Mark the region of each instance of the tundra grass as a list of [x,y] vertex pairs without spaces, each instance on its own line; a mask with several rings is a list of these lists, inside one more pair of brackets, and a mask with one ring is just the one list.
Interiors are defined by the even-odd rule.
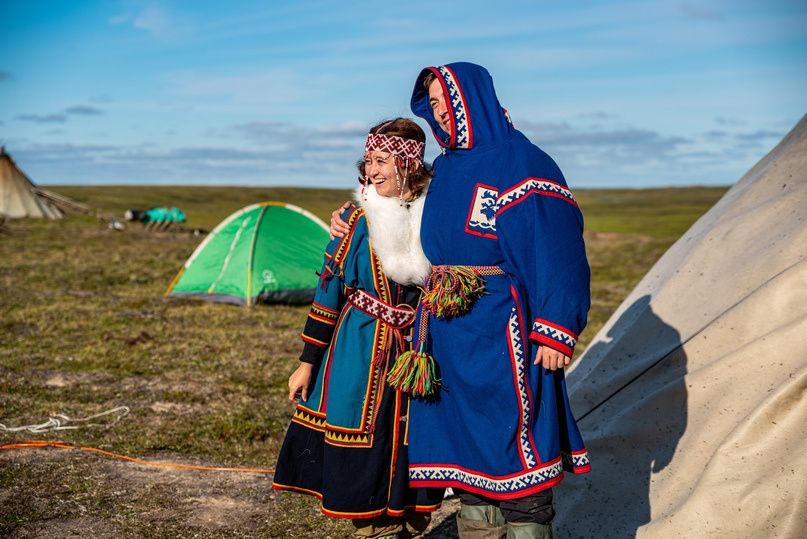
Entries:
[[[150,232],[135,224],[119,232],[90,216],[71,215],[60,221],[17,220],[6,223],[0,242],[0,421],[8,427],[40,423],[55,413],[81,419],[125,404],[132,411],[111,428],[84,428],[39,434],[0,432],[0,443],[31,437],[91,447],[139,458],[202,464],[206,466],[272,468],[293,409],[287,399],[287,378],[296,365],[307,307],[258,305],[250,308],[162,297],[165,289],[202,238],[182,231]],[[116,467],[84,453],[21,457],[0,450],[0,535],[22,536],[60,524],[63,536],[78,522],[98,537],[344,537],[350,524],[320,516],[316,499],[270,491],[268,478],[261,483],[216,485],[222,480],[204,476],[205,498],[190,485],[181,490],[174,475],[135,480]],[[592,271],[592,306],[587,330],[581,336],[580,351],[663,252],[726,191],[717,187],[664,190],[584,191],[576,193],[587,222],[586,242]],[[189,216],[186,228],[212,229],[220,220],[241,207],[262,200],[282,200],[300,205],[327,221],[331,212],[349,197],[347,191],[192,187],[64,187],[53,190],[108,213],[159,206],[178,206]],[[191,502],[215,496],[252,500],[259,509],[241,524],[227,524],[227,511],[223,512],[218,526],[200,524]]]

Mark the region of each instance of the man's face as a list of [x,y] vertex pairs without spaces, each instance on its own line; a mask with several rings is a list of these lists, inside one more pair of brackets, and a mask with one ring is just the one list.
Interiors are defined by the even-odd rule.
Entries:
[[429,90],[430,104],[432,108],[434,118],[445,132],[450,134],[450,120],[449,113],[445,98],[440,81],[437,79],[433,80],[429,86]]

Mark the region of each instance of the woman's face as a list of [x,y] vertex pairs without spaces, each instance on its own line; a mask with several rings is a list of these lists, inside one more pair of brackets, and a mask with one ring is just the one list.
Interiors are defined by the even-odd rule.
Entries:
[[396,175],[393,156],[390,153],[381,151],[369,151],[365,156],[365,172],[371,181],[375,186],[376,191],[379,195],[387,197],[398,197],[398,186],[396,182]]

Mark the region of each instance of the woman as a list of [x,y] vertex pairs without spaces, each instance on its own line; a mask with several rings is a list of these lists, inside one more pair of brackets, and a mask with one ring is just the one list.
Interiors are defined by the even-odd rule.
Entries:
[[273,488],[315,495],[321,499],[323,514],[339,518],[353,518],[357,537],[419,537],[428,525],[429,513],[440,506],[443,489],[410,489],[408,485],[408,397],[387,384],[388,369],[397,356],[411,348],[413,317],[425,279],[431,268],[423,253],[419,238],[420,220],[431,171],[424,166],[425,132],[412,120],[399,118],[373,127],[368,135],[364,159],[359,164],[362,185],[354,193],[359,205],[352,205],[342,214],[350,229],[344,238],[329,242],[318,288],[302,337],[305,344],[299,368],[289,377],[289,399],[298,404],[279,456]]

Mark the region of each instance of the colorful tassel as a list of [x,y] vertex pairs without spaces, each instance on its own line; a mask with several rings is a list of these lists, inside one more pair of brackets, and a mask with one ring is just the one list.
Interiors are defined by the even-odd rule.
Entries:
[[437,376],[435,359],[425,351],[422,342],[418,351],[407,351],[399,356],[387,377],[387,381],[392,387],[416,397],[426,397],[432,395],[439,388],[441,380]]
[[475,273],[472,269],[465,266],[435,266],[429,280],[427,290],[423,297],[422,301],[424,308],[439,318],[447,318],[461,315],[468,312],[477,298],[485,293],[484,280]]

